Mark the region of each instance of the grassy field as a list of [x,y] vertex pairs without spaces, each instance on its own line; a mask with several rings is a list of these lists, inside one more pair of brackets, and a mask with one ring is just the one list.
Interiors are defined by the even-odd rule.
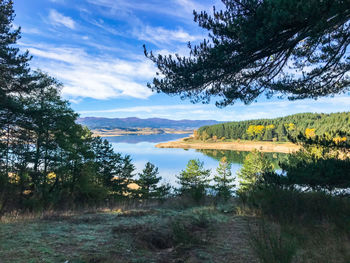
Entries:
[[168,263],[238,263],[242,262],[253,263],[346,263],[350,262],[350,238],[346,223],[341,229],[330,221],[319,221],[306,224],[303,219],[287,223],[265,217],[256,210],[252,210],[242,205],[235,205],[236,200],[228,204],[216,206],[208,205],[190,207],[174,205],[163,205],[156,208],[120,209],[112,209],[81,213],[47,213],[39,217],[5,217],[0,224],[0,263],[52,262],[73,263],[121,262]]
[[210,206],[204,206],[177,210],[171,209],[115,210],[75,215],[64,214],[60,215],[47,215],[39,219],[18,219],[14,221],[1,223],[0,228],[0,262],[4,263],[25,262],[68,262],[72,263],[93,262],[207,262],[257,262],[248,243],[247,217],[238,216],[229,211],[221,211]]

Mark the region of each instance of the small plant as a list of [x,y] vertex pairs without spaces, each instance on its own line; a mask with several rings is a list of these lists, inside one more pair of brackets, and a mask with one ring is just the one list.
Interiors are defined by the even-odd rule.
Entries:
[[189,232],[189,227],[188,222],[185,222],[181,220],[175,220],[171,222],[171,226],[174,242],[177,245],[182,245],[184,246],[192,244],[197,242],[197,240],[194,235],[190,230]]

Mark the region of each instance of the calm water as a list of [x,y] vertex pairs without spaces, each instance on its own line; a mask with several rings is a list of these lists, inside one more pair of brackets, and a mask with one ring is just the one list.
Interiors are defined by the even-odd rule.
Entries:
[[[131,156],[136,167],[136,172],[141,172],[147,162],[151,162],[159,168],[159,172],[165,182],[176,185],[176,177],[186,166],[187,162],[191,159],[198,159],[204,162],[205,169],[211,169],[213,174],[215,172],[219,161],[224,155],[232,164],[232,171],[234,174],[241,169],[243,160],[248,153],[246,152],[209,150],[197,150],[191,149],[187,150],[181,149],[156,148],[155,145],[161,142],[165,142],[179,139],[184,137],[188,137],[188,134],[183,134],[179,135],[173,134],[165,134],[163,135],[134,135],[114,137],[107,138],[113,146],[115,151],[123,154],[127,154]],[[277,163],[279,158],[281,158],[281,154],[269,154],[270,158]]]

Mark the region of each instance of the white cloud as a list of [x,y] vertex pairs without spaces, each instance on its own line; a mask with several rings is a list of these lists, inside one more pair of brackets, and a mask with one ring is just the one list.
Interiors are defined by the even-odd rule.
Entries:
[[115,58],[95,56],[86,53],[83,49],[77,48],[59,48],[36,45],[27,47],[31,54],[34,55],[34,63],[64,83],[64,87],[62,92],[65,97],[71,99],[84,98],[105,99],[121,97],[130,97],[144,99],[152,95],[152,93],[146,86],[146,82],[152,79],[154,75],[155,69],[152,63],[146,59],[130,61]]
[[109,33],[115,36],[121,36],[129,38],[132,37],[136,39],[149,42],[159,46],[159,45],[179,43],[183,44],[189,41],[193,42],[194,41],[203,40],[206,35],[192,34],[179,27],[176,29],[167,29],[163,27],[159,26],[155,27],[153,26],[147,25],[137,17],[132,15],[125,19],[125,21],[128,21],[128,28],[119,28],[116,26],[112,26],[108,24],[102,19],[97,20],[84,17],[86,21],[95,26],[100,28]]
[[163,44],[168,44],[172,42],[179,42],[186,43],[189,41],[193,42],[198,40],[203,39],[203,36],[196,35],[192,35],[187,32],[185,32],[182,28],[175,30],[169,30],[162,27],[158,27],[144,26],[144,27],[137,29],[134,30],[134,35],[140,40],[144,40],[148,42],[152,43],[156,45]]
[[59,26],[64,26],[71,29],[75,29],[76,25],[74,20],[71,18],[67,16],[65,16],[57,11],[53,9],[51,9],[49,15],[49,20],[52,25]]
[[131,107],[119,108],[103,110],[93,111],[95,110],[87,111],[80,111],[79,113],[83,114],[98,113],[120,113],[124,112],[125,113],[130,113],[145,112],[150,113],[164,110],[168,111],[169,110],[184,110],[188,111],[189,110],[199,109],[203,106],[199,105],[154,105],[152,106],[139,106]]
[[[165,2],[162,0],[150,0],[146,1],[142,0],[136,0],[132,1],[124,0],[86,0],[91,4],[105,8],[112,14],[121,13],[125,14],[136,11],[140,11],[144,12],[155,13],[174,17],[179,18],[184,22],[193,23],[193,18],[192,13],[194,9],[200,11],[205,10],[210,11],[214,2],[211,0],[202,1],[184,0],[170,0]],[[215,0],[214,4],[221,6],[220,1]]]

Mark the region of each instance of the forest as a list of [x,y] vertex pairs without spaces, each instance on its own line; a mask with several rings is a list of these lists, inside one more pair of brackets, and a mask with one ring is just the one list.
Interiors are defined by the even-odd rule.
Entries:
[[[17,210],[28,211],[42,211],[50,209],[72,209],[88,205],[96,205],[133,196],[154,196],[161,197],[165,196],[168,189],[168,185],[154,186],[162,179],[151,175],[157,169],[150,164],[146,165],[144,173],[140,174],[137,188],[138,192],[134,194],[136,172],[130,156],[124,156],[114,152],[109,142],[93,135],[89,129],[77,123],[78,114],[71,109],[69,102],[61,98],[60,92],[62,87],[61,83],[40,70],[31,70],[30,65],[31,55],[27,52],[23,52],[15,45],[21,36],[21,30],[13,27],[14,13],[12,1],[0,1],[1,34],[0,49],[1,53],[0,94],[0,217],[5,213]],[[142,180],[144,174],[146,179]],[[151,182],[147,181],[149,177]]]
[[341,113],[333,113],[329,114],[315,113],[303,113],[272,119],[260,119],[234,122],[230,122],[208,126],[203,126],[197,130],[196,137],[204,141],[210,139],[234,139],[268,141],[274,141],[283,142],[291,140],[287,136],[295,136],[301,133],[312,137],[322,135],[326,133],[330,133],[334,131],[345,132],[350,130],[350,112],[343,112]]

